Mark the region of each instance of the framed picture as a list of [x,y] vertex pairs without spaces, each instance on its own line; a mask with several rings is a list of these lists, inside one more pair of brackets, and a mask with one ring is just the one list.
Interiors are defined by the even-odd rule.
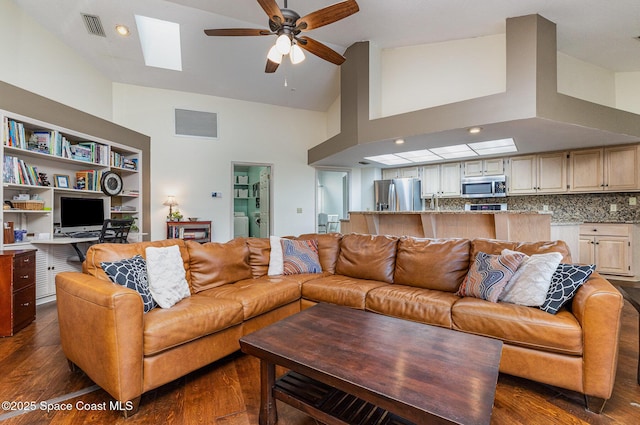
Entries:
[[67,175],[61,175],[55,174],[54,177],[54,181],[55,187],[62,188],[70,188],[69,183],[69,176]]

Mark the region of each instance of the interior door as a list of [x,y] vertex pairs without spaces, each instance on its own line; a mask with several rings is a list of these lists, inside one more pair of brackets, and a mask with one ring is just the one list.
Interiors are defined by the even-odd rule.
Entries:
[[232,224],[231,229],[233,238],[240,237],[269,237],[273,228],[272,217],[273,194],[272,185],[272,164],[250,163],[232,163],[232,188],[233,200],[231,216]]

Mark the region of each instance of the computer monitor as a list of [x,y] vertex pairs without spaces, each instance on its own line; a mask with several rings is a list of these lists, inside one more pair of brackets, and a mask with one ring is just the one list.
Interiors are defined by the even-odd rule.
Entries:
[[66,233],[70,232],[97,231],[101,230],[105,218],[104,207],[104,199],[100,198],[83,198],[61,197],[60,200],[61,228],[61,232]]

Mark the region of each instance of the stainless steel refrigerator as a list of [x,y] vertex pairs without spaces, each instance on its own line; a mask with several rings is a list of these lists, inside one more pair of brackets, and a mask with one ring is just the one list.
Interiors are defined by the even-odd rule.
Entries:
[[395,178],[397,179],[379,180],[374,180],[374,191],[375,207],[377,211],[415,211],[421,209],[421,188],[419,179],[411,178]]

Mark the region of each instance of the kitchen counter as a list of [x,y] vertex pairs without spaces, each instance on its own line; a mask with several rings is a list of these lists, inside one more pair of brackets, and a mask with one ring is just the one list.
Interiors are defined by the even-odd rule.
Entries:
[[487,238],[516,241],[529,241],[550,240],[551,215],[550,211],[474,211],[452,210],[429,210],[423,211],[390,212],[386,211],[353,211],[349,213],[349,219],[341,221],[341,233],[355,232],[369,234],[384,234],[402,236],[402,235],[431,238],[449,238],[453,237],[468,238]]

